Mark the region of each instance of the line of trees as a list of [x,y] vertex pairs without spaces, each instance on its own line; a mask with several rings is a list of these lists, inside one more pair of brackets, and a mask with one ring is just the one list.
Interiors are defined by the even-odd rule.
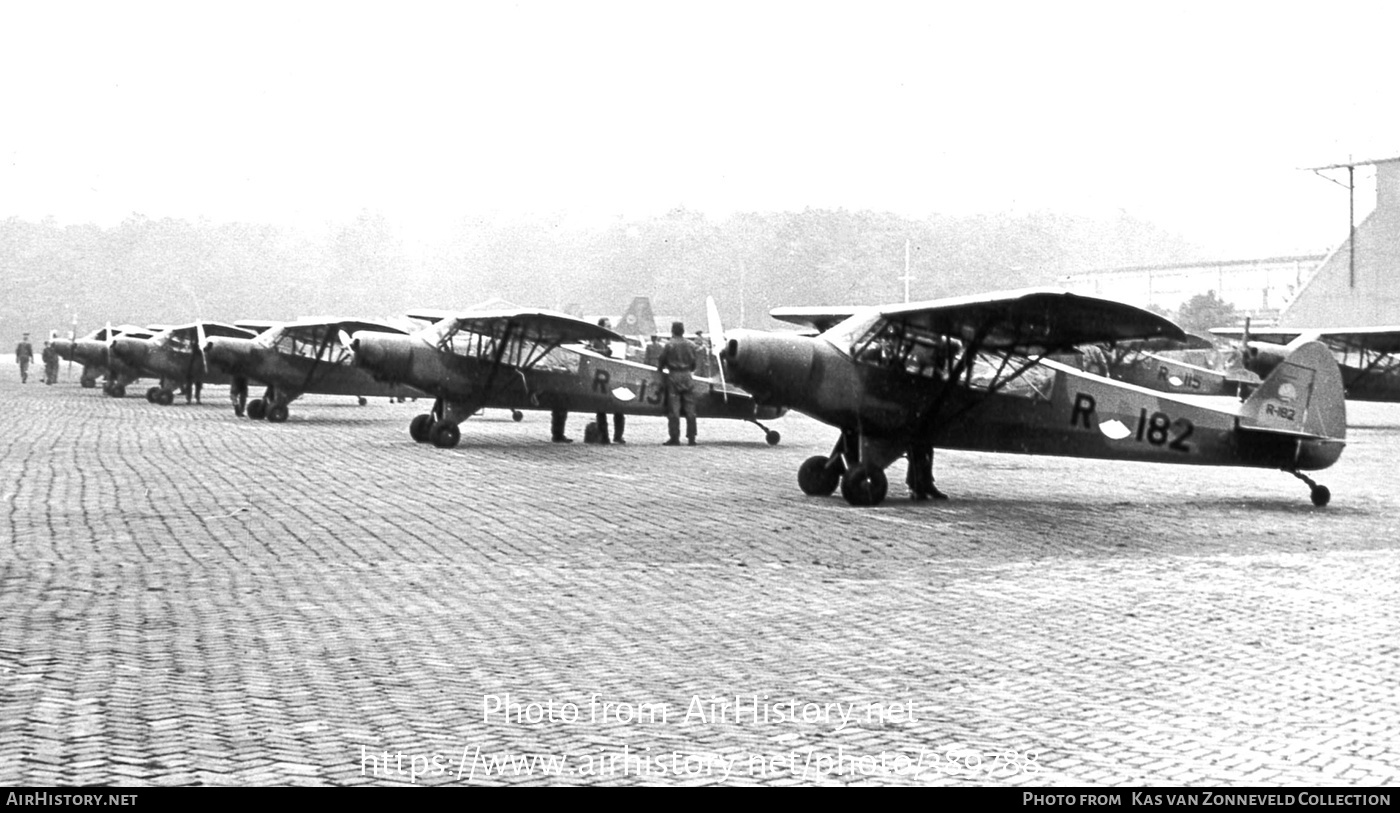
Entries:
[[80,333],[106,322],[169,323],[193,319],[284,318],[315,314],[384,317],[415,307],[461,308],[495,296],[527,306],[579,307],[590,314],[619,314],[633,295],[649,295],[657,313],[703,322],[705,296],[714,295],[729,324],[768,327],[767,310],[780,305],[865,304],[903,300],[907,243],[912,300],[1051,283],[1063,275],[1099,268],[1190,261],[1198,252],[1185,240],[1123,213],[1111,220],[1043,213],[907,218],[884,212],[833,210],[738,214],[716,221],[694,211],[677,210],[664,215],[586,230],[572,229],[549,217],[496,222],[464,221],[432,244],[410,244],[386,217],[372,211],[316,232],[267,224],[151,219],[136,214],[112,228],[10,219],[0,222],[0,266],[8,295],[0,301],[0,322],[9,332],[67,330],[76,312]]

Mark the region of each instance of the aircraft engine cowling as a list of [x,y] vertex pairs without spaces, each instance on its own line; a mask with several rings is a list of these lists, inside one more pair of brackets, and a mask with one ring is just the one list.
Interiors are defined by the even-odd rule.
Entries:
[[410,338],[404,335],[369,331],[358,331],[353,336],[350,345],[355,365],[368,370],[375,379],[381,381],[401,381],[408,372],[412,355]]
[[808,337],[778,335],[756,331],[733,330],[725,332],[727,338],[722,355],[734,383],[751,393],[757,401],[764,404],[800,408],[812,372],[814,355],[813,340]]
[[149,349],[148,341],[141,339],[127,339],[119,336],[112,341],[112,352],[117,359],[129,365],[139,367],[143,364]]
[[1267,378],[1273,371],[1289,354],[1288,346],[1272,343],[1256,341],[1249,341],[1243,351],[1242,362],[1246,369],[1256,374],[1262,378]]
[[257,357],[257,348],[251,340],[216,336],[207,339],[204,349],[205,359],[214,367],[234,375],[246,374]]

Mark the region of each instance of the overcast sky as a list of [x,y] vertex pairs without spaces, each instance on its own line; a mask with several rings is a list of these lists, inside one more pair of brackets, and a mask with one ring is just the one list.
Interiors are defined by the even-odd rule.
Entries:
[[911,216],[1039,209],[1092,214],[1123,210],[1233,257],[1325,250],[1346,234],[1347,192],[1299,167],[1400,155],[1400,116],[1393,59],[1400,5],[1380,3],[1035,3],[723,2],[63,3],[6,1],[0,46],[0,215],[113,225],[130,214],[319,225],[367,210],[383,212],[410,234],[429,237],[460,216],[531,212],[593,223],[687,207],[713,215],[810,207],[889,210]]

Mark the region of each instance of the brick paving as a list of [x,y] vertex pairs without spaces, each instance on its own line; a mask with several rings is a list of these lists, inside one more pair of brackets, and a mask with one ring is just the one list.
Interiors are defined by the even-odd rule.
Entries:
[[[464,424],[462,445],[449,451],[411,443],[406,428],[418,405],[308,397],[281,426],[234,420],[221,388],[207,388],[204,407],[109,399],[67,380],[56,386],[20,385],[13,374],[0,384],[0,782],[7,785],[716,784],[1092,785],[1382,785],[1400,773],[1400,707],[1393,678],[1400,670],[1400,502],[1391,477],[1400,442],[1400,405],[1352,405],[1351,447],[1320,479],[1335,495],[1328,510],[1312,509],[1304,485],[1282,473],[939,452],[938,475],[952,502],[915,504],[902,499],[902,464],[891,468],[892,499],[876,510],[801,495],[794,475],[803,458],[829,450],[833,432],[798,416],[775,421],[785,440],[769,448],[753,426],[703,421],[699,448],[663,449],[664,420],[629,419],[626,447],[549,444],[547,413],[488,413]],[[585,416],[573,415],[569,431],[580,440]],[[794,721],[794,702],[815,718]]]

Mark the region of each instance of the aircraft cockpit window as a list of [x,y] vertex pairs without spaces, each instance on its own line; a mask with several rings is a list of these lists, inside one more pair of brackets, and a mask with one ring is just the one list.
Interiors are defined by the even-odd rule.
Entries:
[[879,321],[867,327],[851,344],[852,357],[858,362],[921,377],[946,379],[962,354],[964,346],[960,340],[928,331],[906,323]]
[[566,370],[571,368],[568,354],[558,351],[559,342],[547,340],[527,329],[523,331],[518,325],[498,326],[491,334],[465,330],[451,329],[444,332],[439,339],[438,348],[455,354],[475,357],[485,361],[526,369],[538,368],[556,370]]

